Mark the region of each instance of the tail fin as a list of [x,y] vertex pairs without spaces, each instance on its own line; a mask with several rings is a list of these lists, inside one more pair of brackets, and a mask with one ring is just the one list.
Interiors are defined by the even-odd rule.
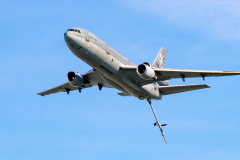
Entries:
[[165,63],[166,59],[167,51],[164,47],[162,47],[154,61],[152,65],[153,67],[158,68],[164,68]]

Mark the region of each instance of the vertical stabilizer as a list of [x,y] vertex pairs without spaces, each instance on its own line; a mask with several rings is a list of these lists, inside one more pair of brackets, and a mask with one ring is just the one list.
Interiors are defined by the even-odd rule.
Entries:
[[153,67],[158,68],[164,68],[165,63],[166,59],[167,51],[164,47],[162,47],[154,61],[152,65]]

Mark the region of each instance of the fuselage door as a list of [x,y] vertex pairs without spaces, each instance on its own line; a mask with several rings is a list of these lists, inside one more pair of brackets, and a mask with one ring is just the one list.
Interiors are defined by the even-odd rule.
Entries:
[[107,54],[110,55],[110,49],[108,44],[106,42],[105,46],[105,49]]
[[87,32],[85,30],[84,32],[85,36],[85,39],[88,43],[89,41],[89,36]]

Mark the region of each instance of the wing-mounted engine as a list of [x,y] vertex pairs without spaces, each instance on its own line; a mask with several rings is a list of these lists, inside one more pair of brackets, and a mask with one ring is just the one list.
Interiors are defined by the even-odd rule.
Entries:
[[137,68],[137,72],[140,77],[147,80],[151,80],[156,78],[155,72],[152,68],[150,63],[146,62],[143,62],[145,63],[139,65]]
[[66,77],[67,80],[70,85],[77,87],[80,87],[85,84],[84,83],[83,77],[76,72],[71,71],[71,72],[68,73]]

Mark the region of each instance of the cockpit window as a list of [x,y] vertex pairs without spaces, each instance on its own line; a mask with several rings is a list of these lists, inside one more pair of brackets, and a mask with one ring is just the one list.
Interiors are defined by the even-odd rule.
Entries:
[[80,30],[74,29],[69,29],[66,31],[72,31],[76,32],[81,33]]

